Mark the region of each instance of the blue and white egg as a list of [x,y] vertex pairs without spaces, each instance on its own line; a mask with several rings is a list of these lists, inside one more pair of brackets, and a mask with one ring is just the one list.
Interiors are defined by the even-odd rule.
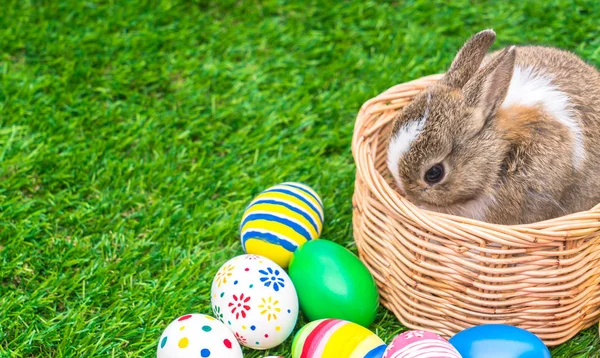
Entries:
[[259,255],[269,258],[283,268],[287,268],[295,250],[308,241],[318,239],[322,231],[324,216],[322,201],[317,193],[310,187],[302,183],[286,182],[269,188],[261,193],[249,204],[244,213],[240,226],[241,242],[246,253]]

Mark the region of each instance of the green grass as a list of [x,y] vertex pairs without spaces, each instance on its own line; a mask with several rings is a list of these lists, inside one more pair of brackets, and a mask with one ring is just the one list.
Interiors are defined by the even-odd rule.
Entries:
[[[511,5],[484,1],[458,1],[446,8],[441,1],[378,2],[288,1],[167,1],[152,5],[144,2],[16,1],[1,4],[0,38],[0,357],[58,357],[153,356],[160,333],[173,318],[188,312],[210,313],[209,291],[212,278],[221,263],[242,252],[236,229],[246,203],[264,188],[287,179],[311,184],[323,197],[326,210],[326,228],[322,236],[354,249],[351,224],[354,166],[350,148],[354,120],[360,104],[394,84],[444,70],[462,42],[477,30],[493,26],[500,38],[494,48],[513,43],[536,43],[569,48],[595,65],[600,65],[598,18],[600,2],[520,1]],[[600,346],[597,327],[592,327],[552,352],[555,357],[597,357]],[[387,341],[405,328],[383,307],[372,329]],[[248,352],[246,357],[281,354],[289,356],[290,342],[268,352]]]

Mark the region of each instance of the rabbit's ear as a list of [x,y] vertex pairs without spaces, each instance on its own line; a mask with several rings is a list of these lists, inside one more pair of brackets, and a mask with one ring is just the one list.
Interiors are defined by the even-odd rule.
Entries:
[[461,89],[477,71],[489,49],[495,40],[496,36],[494,30],[489,29],[480,32],[476,34],[465,43],[454,59],[449,69],[441,81],[441,83],[450,87]]
[[476,116],[484,121],[492,115],[494,115],[500,106],[505,100],[513,74],[515,63],[516,51],[514,46],[506,48],[481,69],[464,87],[462,91],[465,99],[468,104],[476,108]]

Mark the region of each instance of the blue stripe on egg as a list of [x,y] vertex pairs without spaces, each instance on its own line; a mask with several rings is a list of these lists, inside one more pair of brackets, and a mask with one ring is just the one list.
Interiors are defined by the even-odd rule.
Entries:
[[386,345],[380,345],[380,346],[375,348],[367,353],[364,357],[365,358],[381,358],[383,355],[386,349]]
[[281,246],[283,248],[288,251],[293,252],[299,247],[289,239],[283,239],[274,234],[265,232],[257,231],[246,231],[242,237],[242,241],[245,250],[245,242],[249,239],[257,239]]
[[[291,205],[278,200],[274,198],[275,199],[261,199],[254,202],[253,205],[260,204],[267,204],[278,205],[290,210],[302,216],[309,222],[316,232],[319,232],[318,225],[309,214],[305,211],[301,209]],[[244,222],[242,222],[243,227]]]
[[306,186],[294,183],[285,183],[282,185],[286,185],[303,191],[304,192],[308,194],[316,200],[321,206],[322,207],[323,205],[321,200],[317,195],[316,197],[315,193],[306,188]]
[[303,227],[297,223],[289,219],[284,217],[271,214],[259,213],[252,213],[245,217],[242,223],[242,228],[248,222],[256,220],[260,220],[271,221],[276,222],[282,224],[291,228],[302,236],[308,241],[311,240],[310,233]]

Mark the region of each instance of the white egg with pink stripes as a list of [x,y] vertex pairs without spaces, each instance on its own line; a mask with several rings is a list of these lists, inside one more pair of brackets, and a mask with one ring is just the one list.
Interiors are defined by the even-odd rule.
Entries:
[[411,330],[403,333],[395,337],[391,344],[387,348],[384,353],[383,358],[421,358],[425,357],[430,358],[462,358],[456,349],[446,340],[435,333],[418,330]]

